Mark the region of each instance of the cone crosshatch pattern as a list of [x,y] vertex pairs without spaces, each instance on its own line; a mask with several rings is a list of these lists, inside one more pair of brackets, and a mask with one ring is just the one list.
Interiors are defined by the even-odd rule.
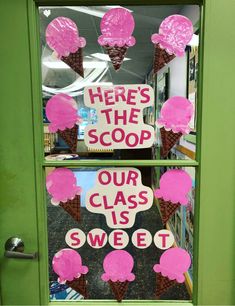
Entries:
[[83,299],[87,299],[88,297],[87,289],[87,285],[85,275],[82,274],[79,278],[77,278],[72,281],[66,281],[66,284],[71,288],[82,295],[85,298]]
[[181,132],[177,133],[174,133],[172,130],[168,131],[167,132],[163,126],[162,128],[160,128],[161,139],[162,143],[161,152],[161,156],[165,158],[168,154],[173,146],[178,142],[182,135],[182,133]]
[[128,49],[126,46],[120,47],[116,46],[110,47],[112,46],[105,45],[104,47],[108,54],[115,70],[119,70],[122,64]]
[[77,143],[78,131],[78,127],[76,123],[75,126],[72,128],[71,129],[67,128],[63,131],[59,130],[58,131],[59,136],[66,142],[70,149],[72,153],[76,153],[77,151]]
[[175,56],[174,54],[171,55],[166,52],[166,50],[162,49],[159,44],[155,44],[154,59],[154,73],[156,73],[172,60],[176,57]]
[[65,57],[61,57],[61,60],[67,64],[69,66],[77,73],[82,77],[84,77],[83,60],[83,53],[82,48],[78,48],[78,50],[74,53],[70,53],[69,56]]
[[180,203],[178,203],[174,204],[169,201],[164,201],[163,198],[159,198],[158,200],[160,208],[163,225],[165,225],[167,222],[180,206]]
[[157,299],[160,299],[161,295],[165,293],[170,288],[176,285],[177,284],[176,280],[171,280],[167,277],[161,275],[163,274],[159,273],[156,273],[156,288],[155,295]]
[[69,200],[65,203],[60,202],[60,204],[59,204],[74,220],[79,222],[81,220],[80,203],[80,195],[76,195],[76,196],[73,200]]
[[117,301],[120,302],[122,301],[128,289],[129,281],[119,282],[121,281],[114,282],[110,281],[108,282],[113,293]]

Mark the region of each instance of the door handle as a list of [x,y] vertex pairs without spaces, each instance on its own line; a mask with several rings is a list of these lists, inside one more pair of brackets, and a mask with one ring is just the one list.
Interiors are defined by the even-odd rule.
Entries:
[[24,243],[20,238],[16,237],[12,237],[8,239],[5,244],[5,251],[4,256],[7,258],[27,259],[34,259],[38,258],[38,254],[37,252],[33,253],[24,253]]

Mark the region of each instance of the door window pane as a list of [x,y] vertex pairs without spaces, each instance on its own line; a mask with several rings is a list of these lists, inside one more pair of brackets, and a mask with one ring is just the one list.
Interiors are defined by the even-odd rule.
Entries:
[[[195,159],[196,143],[196,125],[198,82],[198,53],[199,29],[195,25],[199,25],[199,6],[176,5],[160,6],[142,6],[125,6],[134,19],[135,25],[130,37],[134,37],[136,42],[131,41],[119,70],[112,62],[112,55],[109,56],[107,47],[100,45],[98,38],[102,36],[102,31],[101,21],[107,12],[115,7],[108,6],[39,7],[40,19],[40,28],[42,79],[44,141],[45,159],[50,160],[75,159],[112,159],[116,160],[141,159]],[[171,57],[168,63],[155,74],[156,60],[162,57],[158,54],[154,60],[155,44],[151,40],[151,36],[159,32],[164,25],[164,20],[170,16],[178,14],[190,19],[195,27],[193,38],[185,47],[185,53],[181,56]],[[118,100],[122,100],[123,106],[109,105],[110,111],[102,114],[96,103],[92,106],[84,94],[85,88],[95,86],[104,91],[112,90],[117,92],[117,86],[123,90],[128,84],[134,92],[138,87],[148,85],[152,90],[153,95],[149,104],[144,107],[133,105],[127,105],[125,100],[120,93]],[[78,28],[82,54],[78,55],[83,62],[83,72],[79,71],[79,64],[77,69],[69,62],[68,56],[60,56],[56,50],[56,46],[65,47],[53,30],[49,31],[48,27],[58,18],[67,18],[71,21],[67,26]],[[187,98],[194,111],[187,122],[176,123],[184,126],[183,130],[173,130],[169,132],[166,128],[166,123],[156,125],[156,121],[165,117],[163,109],[166,108],[166,101],[177,96]],[[49,107],[49,100],[60,94],[71,96],[67,103],[76,107],[73,116],[75,121],[73,126],[69,125],[69,131],[65,131],[65,110],[62,110],[62,116],[54,127],[50,128],[56,117],[58,121],[58,113],[56,113],[56,102]],[[168,104],[173,107],[175,116],[173,123],[180,115],[184,120],[189,114],[178,114],[179,107],[174,108],[175,102],[171,100]],[[96,128],[98,124],[98,129],[89,136],[86,130]],[[140,93],[133,99],[139,102]],[[74,62],[79,63],[79,58]],[[121,127],[125,132],[120,131]],[[114,114],[116,110],[116,120]],[[115,132],[111,133],[115,128]]]
[[[193,231],[195,204],[195,169],[191,167],[181,168],[158,167],[118,168],[77,168],[73,169],[57,168],[46,168],[47,209],[48,218],[49,280],[50,300],[79,300],[84,298],[102,300],[118,299],[117,289],[122,286],[122,292],[118,298],[124,300],[190,300],[192,296],[193,261]],[[164,291],[161,286],[163,282],[167,284]],[[162,277],[162,272],[166,277]]]

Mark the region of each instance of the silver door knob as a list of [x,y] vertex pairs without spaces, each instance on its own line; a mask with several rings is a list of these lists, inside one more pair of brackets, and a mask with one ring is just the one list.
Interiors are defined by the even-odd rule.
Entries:
[[6,241],[5,246],[5,251],[4,256],[8,258],[28,259],[35,259],[38,257],[38,253],[24,253],[24,243],[20,238],[16,237],[11,237]]

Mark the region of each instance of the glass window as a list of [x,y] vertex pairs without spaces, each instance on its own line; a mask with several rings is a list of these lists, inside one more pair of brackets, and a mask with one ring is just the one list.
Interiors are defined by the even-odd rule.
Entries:
[[[196,149],[196,115],[198,79],[199,6],[174,5],[170,6],[125,6],[134,19],[133,33],[129,34],[136,40],[135,44],[128,46],[120,68],[116,71],[109,55],[110,51],[97,40],[101,35],[101,20],[113,6],[65,7],[39,7],[42,68],[43,117],[44,135],[44,148],[46,160],[82,159],[108,159],[115,160],[144,159],[148,160],[163,159],[195,159]],[[158,33],[163,21],[168,17],[176,14],[180,14],[192,20],[194,31],[193,37],[185,46],[185,53],[181,56],[171,57],[155,74],[156,60],[154,56],[156,52],[156,43],[151,42],[151,35]],[[85,87],[96,86],[107,92],[120,86],[135,85],[135,84],[148,85],[152,88],[151,101],[144,107],[129,105],[123,102],[123,106],[117,111],[117,104],[109,105],[112,111],[103,115],[96,102],[93,109],[84,94]],[[47,36],[52,35],[48,28],[56,19],[61,17],[68,18],[79,31],[79,37],[86,40],[85,46],[81,47],[83,67],[83,72],[75,71],[68,62],[68,57],[62,57],[56,52],[56,48]],[[76,107],[77,116],[81,119],[68,131],[64,132],[63,118],[57,119],[62,123],[50,129],[55,114],[47,111],[48,101],[59,94],[67,94]],[[188,99],[193,110],[190,114],[185,113],[182,117],[190,115],[182,130],[173,131],[164,130],[169,127],[163,122],[156,124],[157,120],[162,119],[167,100],[171,99],[167,106],[174,104],[173,98],[178,96]],[[96,136],[91,137],[86,133],[86,129],[95,129],[98,123],[98,129]],[[114,123],[114,116],[111,116],[116,111],[116,116],[126,116],[126,120],[119,117]],[[102,134],[115,129],[119,129],[114,133]],[[140,135],[141,130],[151,131],[151,135],[147,132]],[[91,145],[88,138],[93,142],[97,139],[96,143]],[[138,94],[133,99],[138,100],[140,95]],[[124,127],[125,134],[119,130]],[[108,114],[112,117],[108,123]],[[135,86],[129,88],[136,90]],[[149,141],[143,139],[149,137]],[[121,94],[118,99],[122,100]],[[105,143],[101,144],[103,138]],[[141,135],[143,140],[141,145]],[[133,134],[137,133],[138,137]]]
[[[48,227],[49,259],[49,276],[50,300],[78,300],[83,298],[108,300],[117,298],[117,290],[110,282],[110,278],[123,277],[123,281],[128,279],[128,286],[121,291],[119,298],[126,300],[150,300],[155,299],[178,300],[190,300],[192,295],[193,271],[193,232],[195,201],[195,169],[191,167],[181,168],[158,167],[118,168],[46,168]],[[78,253],[82,260],[82,265],[88,267],[88,271],[83,270],[86,281],[84,286],[73,284],[67,280],[72,272],[72,278],[78,271],[74,271],[79,265],[73,255],[70,263],[68,249]],[[73,184],[73,200],[66,200],[69,183]],[[158,265],[168,277],[162,279],[154,269]],[[128,261],[127,268],[122,260],[122,251],[128,252],[123,258]],[[173,266],[170,253],[179,249],[179,253],[173,254],[175,260]],[[172,279],[175,272],[178,280],[170,281],[168,276]],[[130,256],[134,262],[128,262]],[[63,263],[67,268],[63,271]],[[72,270],[68,263],[72,264]],[[179,271],[175,268],[179,265]],[[165,289],[161,288],[165,283]],[[114,256],[116,251],[118,257]],[[117,279],[114,283],[118,284]],[[78,195],[74,196],[77,191]]]

